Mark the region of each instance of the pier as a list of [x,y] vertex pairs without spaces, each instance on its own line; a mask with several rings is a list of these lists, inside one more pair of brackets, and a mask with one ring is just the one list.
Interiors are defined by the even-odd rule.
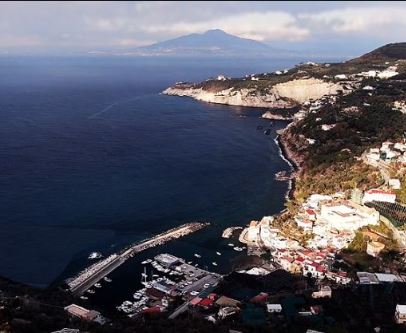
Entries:
[[117,254],[113,254],[102,260],[88,267],[79,273],[78,275],[71,279],[67,280],[67,282],[69,289],[75,296],[79,296],[95,284],[120,266],[130,258],[136,254],[148,249],[168,242],[174,239],[182,237],[206,227],[209,223],[192,222],[169,230],[153,237],[132,245]]

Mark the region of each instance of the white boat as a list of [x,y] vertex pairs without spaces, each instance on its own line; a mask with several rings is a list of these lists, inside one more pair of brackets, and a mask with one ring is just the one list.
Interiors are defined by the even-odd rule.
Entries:
[[85,300],[89,299],[88,298],[87,296],[81,296],[80,299]]
[[98,259],[102,257],[102,254],[99,252],[92,252],[88,257],[89,260]]
[[212,265],[217,266],[218,266],[216,262],[212,262]]
[[191,263],[192,265],[192,261],[191,261],[186,262],[190,265]]
[[195,253],[194,256],[197,258],[201,258],[201,255]]
[[240,252],[244,250],[242,247],[234,247],[233,249],[236,251]]
[[94,286],[97,288],[101,288],[103,286],[99,283],[96,283]]
[[107,282],[112,282],[112,279],[108,278],[109,277],[104,277],[103,280]]
[[88,292],[87,293],[91,294],[95,294],[95,291],[91,289],[90,289],[86,291]]
[[233,247],[234,247],[234,244],[232,243],[228,243],[228,246]]
[[222,254],[220,252],[216,252],[216,254],[220,256]]

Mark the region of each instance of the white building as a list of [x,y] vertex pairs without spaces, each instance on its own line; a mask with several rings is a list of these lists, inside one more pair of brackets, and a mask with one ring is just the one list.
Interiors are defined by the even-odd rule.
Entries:
[[381,251],[385,248],[385,245],[382,243],[374,241],[367,243],[366,253],[374,257],[377,257]]
[[398,75],[398,72],[391,70],[385,70],[383,71],[379,73],[378,72],[378,77],[382,79],[387,79],[394,76]]
[[282,308],[281,304],[267,304],[267,312],[270,313],[280,313],[282,312]]
[[312,298],[325,298],[323,297],[331,298],[332,296],[332,291],[331,287],[326,285],[327,286],[321,286],[319,291],[315,292],[312,293]]
[[398,324],[405,324],[406,322],[406,305],[397,304],[396,306],[395,313],[395,322]]
[[358,229],[363,226],[370,224],[377,224],[379,219],[379,214],[376,210],[362,211],[358,210],[346,204],[327,204],[321,206],[320,217],[328,223],[330,227],[336,229],[340,231],[345,230],[354,230]]
[[401,188],[401,184],[399,179],[389,179],[388,185],[392,188],[396,190],[400,189]]
[[384,202],[395,203],[396,199],[396,194],[392,192],[380,190],[378,189],[372,189],[364,192],[363,201],[363,205],[367,202],[378,201]]
[[347,75],[345,74],[337,74],[339,75],[335,75],[335,78],[340,80],[343,79],[347,79]]

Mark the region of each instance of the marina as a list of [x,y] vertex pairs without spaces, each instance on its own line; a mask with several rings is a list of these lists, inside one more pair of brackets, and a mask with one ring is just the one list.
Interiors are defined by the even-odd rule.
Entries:
[[[77,276],[66,281],[70,291],[76,296],[80,296],[87,290],[94,285],[128,260],[128,259],[136,254],[148,249],[162,244],[197,231],[207,226],[208,223],[193,222],[179,226],[157,235],[151,238],[135,244],[123,250],[119,254],[115,253],[102,260],[97,262],[79,273]],[[169,272],[168,268],[163,267],[157,263],[152,262],[153,265],[156,265],[156,269],[165,272]]]
[[[155,256],[154,260],[149,263],[151,269],[149,273],[146,266],[141,276],[141,284],[145,287],[134,292],[132,296],[134,301],[126,300],[116,307],[118,311],[123,312],[129,317],[133,318],[143,313],[152,311],[157,312],[167,312],[173,311],[168,318],[174,318],[183,312],[188,308],[190,302],[201,294],[209,292],[216,287],[222,277],[221,275],[198,268],[185,262],[185,260],[166,253]],[[155,268],[159,265],[165,270],[158,274],[152,274]],[[174,309],[173,302],[182,300],[181,305]]]

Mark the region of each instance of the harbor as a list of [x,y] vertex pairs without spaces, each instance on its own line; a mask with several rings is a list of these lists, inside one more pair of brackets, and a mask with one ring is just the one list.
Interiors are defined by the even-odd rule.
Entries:
[[161,245],[170,241],[187,235],[197,231],[207,226],[209,223],[194,222],[185,224],[162,233],[138,243],[132,245],[124,249],[119,253],[115,253],[110,255],[104,259],[99,261],[83,270],[79,274],[72,278],[66,280],[69,289],[75,297],[81,295],[124,263],[131,257],[136,254],[156,246]]

